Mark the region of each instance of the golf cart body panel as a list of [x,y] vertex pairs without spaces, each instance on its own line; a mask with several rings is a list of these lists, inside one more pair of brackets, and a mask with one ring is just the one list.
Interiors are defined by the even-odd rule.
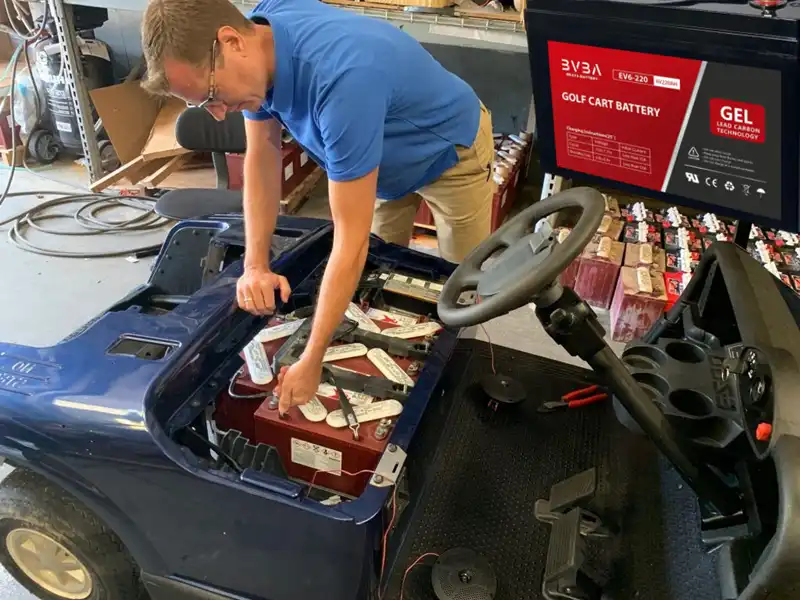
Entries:
[[[384,506],[391,497],[391,487],[369,486],[359,498],[336,507],[303,501],[303,485],[259,473],[221,474],[202,467],[191,452],[171,439],[172,433],[201,417],[241,364],[238,351],[266,322],[235,307],[235,285],[241,271],[242,219],[181,222],[170,232],[148,282],[63,341],[47,348],[0,344],[0,452],[11,464],[36,471],[67,490],[101,518],[122,539],[153,588],[153,597],[193,597],[214,598],[212,590],[234,590],[245,598],[324,600],[366,598],[375,587],[384,523]],[[286,251],[273,251],[273,269],[287,277],[294,292],[291,302],[308,304],[332,245],[332,226],[320,221],[280,217],[276,237]],[[454,346],[457,332],[445,331],[439,336],[389,441],[406,451]],[[450,262],[370,239],[370,264],[446,277],[453,267]],[[159,578],[175,579],[167,589]],[[171,269],[181,277],[166,277]]]

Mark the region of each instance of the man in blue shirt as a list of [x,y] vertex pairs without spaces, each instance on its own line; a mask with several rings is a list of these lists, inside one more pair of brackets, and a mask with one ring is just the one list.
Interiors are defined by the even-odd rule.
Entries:
[[244,111],[247,145],[244,167],[245,271],[236,288],[239,306],[255,314],[269,314],[275,307],[274,292],[279,289],[284,302],[290,294],[288,281],[270,271],[269,250],[281,199],[280,129],[282,124],[327,173],[334,232],[333,249],[323,277],[311,335],[300,361],[279,375],[280,411],[313,399],[320,381],[323,355],[352,298],[365,265],[370,230],[390,242],[409,245],[415,213],[423,199],[434,214],[442,257],[458,263],[489,234],[493,186],[491,164],[494,152],[490,114],[465,82],[443,68],[417,41],[389,23],[350,13],[315,0],[264,0],[246,18],[227,0],[151,0],[144,17],[141,36],[149,75],[143,85],[152,92],[177,96],[194,105],[203,106],[219,120],[229,111]]

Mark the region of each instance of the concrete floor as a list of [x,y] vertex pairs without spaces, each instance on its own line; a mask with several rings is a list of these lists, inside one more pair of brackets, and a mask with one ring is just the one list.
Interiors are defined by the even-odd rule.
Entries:
[[[123,257],[94,259],[53,258],[26,252],[1,239],[0,244],[0,264],[4,265],[6,285],[0,288],[0,337],[3,341],[37,346],[53,344],[100,312],[147,278],[152,259],[130,262]],[[493,343],[569,362],[577,362],[553,343],[542,330],[529,307],[524,307],[507,316],[488,323],[486,329]],[[70,165],[47,170],[45,175],[59,181],[49,180],[22,170],[16,172],[12,192],[31,192],[30,195],[9,198],[0,207],[0,223],[12,216],[38,205],[46,198],[35,195],[36,190],[60,191],[66,193],[79,193],[85,177],[83,171]],[[36,235],[31,238],[49,247],[77,251],[95,251],[157,243],[162,239],[167,229],[155,233],[108,236],[60,237]],[[7,600],[33,600],[33,598],[0,569],[0,598]],[[324,186],[304,206],[301,213],[310,216],[329,216]],[[487,338],[482,329],[473,328],[464,335]],[[0,171],[0,184],[5,184],[7,172]],[[0,469],[0,479],[8,474],[8,468]],[[75,228],[68,223],[62,226],[67,230]]]

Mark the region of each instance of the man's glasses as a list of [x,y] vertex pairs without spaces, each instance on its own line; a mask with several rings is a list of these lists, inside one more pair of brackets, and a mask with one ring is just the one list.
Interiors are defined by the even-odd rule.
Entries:
[[206,99],[200,103],[196,105],[187,101],[187,107],[207,108],[209,104],[215,101],[216,90],[215,71],[217,48],[217,40],[215,39],[212,46],[211,55],[209,79],[208,95]]

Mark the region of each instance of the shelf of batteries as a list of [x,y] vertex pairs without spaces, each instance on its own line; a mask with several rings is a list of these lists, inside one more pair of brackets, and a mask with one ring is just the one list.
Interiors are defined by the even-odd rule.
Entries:
[[[442,283],[394,272],[377,270],[364,277],[323,359],[322,381],[314,398],[307,404],[290,408],[285,415],[280,414],[278,399],[274,392],[280,370],[298,362],[309,338],[313,317],[313,305],[298,309],[290,313],[273,317],[241,353],[245,363],[229,383],[228,395],[233,399],[251,400],[262,396],[263,401],[255,412],[255,441],[276,447],[291,478],[311,483],[347,497],[357,497],[362,492],[386,447],[394,425],[404,410],[404,403],[416,382],[442,325],[433,318]],[[341,477],[339,471],[347,472],[348,477]]]
[[[569,286],[594,309],[609,310],[611,339],[618,342],[628,342],[645,334],[658,319],[677,302],[694,273],[706,249],[716,241],[733,241],[736,230],[735,222],[722,219],[713,214],[687,213],[676,207],[652,208],[639,198],[630,199],[605,193],[606,213],[594,239],[560,276],[561,285]],[[786,232],[765,230],[753,226],[749,251],[774,274],[793,290],[800,290],[800,256],[797,236]],[[566,211],[561,211],[555,226],[559,243],[567,237],[574,221]]]
[[[640,202],[621,208],[622,216],[629,222],[636,223],[636,234],[646,231],[646,236],[664,248],[666,257],[665,279],[670,305],[679,297],[690,280],[705,250],[715,241],[732,241],[736,230],[736,221],[719,217],[712,213],[698,214],[694,216],[684,215],[678,207],[672,207],[658,211],[649,210]],[[750,232],[747,251],[776,277],[796,293],[800,293],[800,236],[789,232],[764,228],[753,225]]]

